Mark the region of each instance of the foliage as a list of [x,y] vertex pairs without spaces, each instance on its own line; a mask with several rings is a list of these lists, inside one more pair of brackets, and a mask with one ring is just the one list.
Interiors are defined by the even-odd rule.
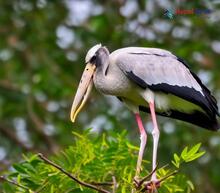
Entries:
[[[0,0],[0,7],[0,176],[11,167],[12,163],[19,162],[22,158],[22,154],[29,152],[42,152],[47,155],[57,152],[74,143],[71,134],[73,126],[69,120],[69,116],[72,100],[82,72],[84,67],[84,58],[89,48],[98,43],[107,47],[111,52],[122,47],[133,46],[154,47],[167,49],[185,60],[191,68],[209,88],[218,101],[220,101],[220,54],[220,19],[219,15],[220,5],[219,1],[192,1],[184,0],[180,1],[128,0],[110,0],[106,1],[96,0]],[[218,193],[220,188],[220,163],[220,133],[213,133],[189,124],[165,118],[158,117],[161,132],[159,154],[159,162],[168,163],[173,152],[179,152],[187,145],[201,142],[207,152],[195,167],[185,167],[184,171],[197,185],[196,193]],[[104,97],[94,90],[73,128],[86,128],[91,127],[99,134],[108,129],[114,132],[120,132],[125,129],[129,130],[128,136],[134,144],[138,144],[138,134],[133,116],[127,109],[120,104],[115,97]],[[164,14],[167,9],[174,11],[178,9],[184,10],[189,9],[211,10],[211,14],[191,15],[174,15],[173,19],[166,18]],[[143,117],[148,131],[151,129],[150,118],[146,113]],[[148,149],[152,149],[151,136],[149,135]]]
[[[51,160],[64,170],[72,174],[77,179],[91,184],[104,183],[104,182],[109,185],[102,185],[103,189],[106,189],[110,192],[129,193],[133,187],[133,178],[135,174],[135,169],[138,151],[138,147],[132,145],[130,141],[127,138],[125,132],[120,134],[104,134],[100,137],[95,136],[88,130],[82,134],[73,133],[76,139],[75,144],[66,149],[55,156],[51,157]],[[89,192],[95,192],[95,191],[85,187],[76,182],[61,171],[58,170],[52,165],[47,162],[38,155],[33,155],[31,156],[24,156],[25,161],[13,165],[13,171],[8,174],[7,179],[15,181],[17,185],[11,185],[7,182],[4,183],[4,191],[8,193],[23,192],[59,193]],[[171,164],[157,168],[157,178],[162,179],[161,186],[158,190],[159,193],[172,193],[181,192],[188,193],[195,189],[192,183],[180,170],[183,166],[185,164],[201,157],[205,152],[199,150],[201,145],[200,143],[190,148],[186,147],[181,153],[180,155],[174,154],[174,160],[171,161],[175,167]],[[150,163],[144,159],[143,166],[143,170],[140,176],[144,177],[150,173],[145,169],[150,167]]]

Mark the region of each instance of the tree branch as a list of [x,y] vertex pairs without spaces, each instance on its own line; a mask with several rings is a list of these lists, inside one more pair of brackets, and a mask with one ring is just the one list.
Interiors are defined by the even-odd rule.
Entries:
[[113,182],[90,182],[90,184],[98,186],[112,186],[113,184]]
[[21,185],[16,182],[12,180],[10,180],[3,176],[0,176],[0,181],[4,181],[14,185],[28,191],[29,193],[29,188],[25,187],[26,186]]
[[158,183],[160,183],[167,179],[168,178],[172,176],[177,174],[178,172],[178,170],[176,170],[166,176],[160,179],[159,179]]
[[116,192],[118,185],[116,179],[116,177],[114,176],[112,176],[113,185],[113,189],[112,193],[116,193]]
[[93,185],[82,181],[78,179],[70,173],[65,170],[55,163],[45,157],[41,154],[39,153],[38,155],[40,159],[41,159],[48,164],[54,167],[67,176],[79,184],[85,187],[90,188],[99,192],[104,193],[112,193],[110,192],[109,191],[102,188],[98,186]]

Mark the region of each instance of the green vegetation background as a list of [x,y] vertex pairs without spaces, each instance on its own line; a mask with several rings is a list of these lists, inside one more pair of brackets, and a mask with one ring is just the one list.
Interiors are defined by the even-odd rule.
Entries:
[[[213,92],[216,97],[220,102],[220,35],[220,8],[218,2],[201,1],[197,2],[193,1],[146,1],[142,0],[136,1],[113,0],[109,1],[84,1],[68,0],[64,1],[30,0],[11,0],[7,1],[0,1],[0,175],[12,165],[11,164],[20,161],[22,153],[33,152],[42,152],[48,155],[59,151],[73,143],[72,131],[80,132],[89,127],[93,127],[93,131],[101,134],[108,130],[120,134],[125,128],[128,132],[130,141],[135,145],[139,145],[139,136],[136,124],[132,114],[112,97],[104,97],[94,90],[85,108],[74,125],[69,120],[69,114],[73,96],[76,90],[84,65],[84,58],[87,50],[95,44],[100,43],[108,47],[111,52],[119,47],[133,46],[156,47],[167,49],[186,60],[193,71],[197,72],[204,82]],[[164,118],[159,118],[161,133],[159,155],[160,164],[166,164],[175,152],[179,152],[187,145],[202,142],[206,154],[196,163],[192,166],[186,167],[184,172],[192,179],[196,186],[196,193],[217,193],[220,187],[220,134],[207,131],[192,125]],[[166,9],[211,9],[213,13],[206,15],[174,15],[173,19],[166,18],[164,14]],[[152,139],[150,133],[145,156],[147,160],[151,160],[152,144]],[[150,119],[148,115],[142,114],[148,131],[151,129]]]

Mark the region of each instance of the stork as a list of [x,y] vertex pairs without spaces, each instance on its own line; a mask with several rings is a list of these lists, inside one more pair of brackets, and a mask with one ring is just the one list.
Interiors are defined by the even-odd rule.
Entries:
[[85,58],[86,66],[81,79],[73,102],[70,116],[73,123],[88,98],[94,84],[97,90],[106,95],[112,95],[117,97],[121,101],[134,113],[140,133],[141,140],[135,176],[138,177],[141,171],[141,164],[147,139],[147,134],[143,125],[139,112],[143,111],[151,114],[153,126],[152,134],[153,138],[152,172],[151,182],[157,183],[156,169],[158,144],[160,132],[158,127],[156,115],[160,115],[177,119],[190,123],[209,130],[215,131],[219,129],[219,125],[217,121],[218,109],[216,100],[212,95],[208,88],[203,84],[196,74],[192,72],[184,61],[170,52],[166,50],[155,48],[133,47],[122,48],[114,51],[110,54],[107,48],[99,44],[92,47],[88,52]]

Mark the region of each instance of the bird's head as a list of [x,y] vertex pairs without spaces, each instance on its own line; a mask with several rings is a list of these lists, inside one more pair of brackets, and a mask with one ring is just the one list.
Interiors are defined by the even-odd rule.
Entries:
[[101,44],[98,44],[94,46],[88,51],[86,56],[85,59],[86,66],[82,75],[75,97],[72,105],[70,117],[72,122],[74,122],[78,113],[79,113],[82,108],[87,100],[92,88],[93,82],[92,78],[96,68],[96,54],[98,50],[102,47]]

